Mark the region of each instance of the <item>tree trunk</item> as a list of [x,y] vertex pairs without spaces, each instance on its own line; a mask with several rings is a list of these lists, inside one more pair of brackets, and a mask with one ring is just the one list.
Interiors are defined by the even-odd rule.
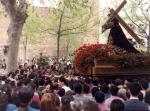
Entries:
[[150,52],[150,36],[148,36],[147,39],[147,51]]
[[27,19],[27,15],[26,11],[27,9],[27,5],[25,1],[26,0],[0,0],[0,1],[4,7],[6,12],[8,13],[10,20],[10,24],[7,31],[8,37],[8,41],[9,49],[7,53],[7,73],[9,73],[11,71],[15,71],[17,68],[17,62],[19,46],[19,42],[20,40],[21,34],[23,27],[24,24],[26,19]]
[[27,53],[27,48],[28,40],[27,36],[26,36],[24,44],[24,62],[25,62],[27,58],[26,59]]
[[60,35],[58,35],[57,38],[57,61],[59,61],[60,51]]
[[7,56],[8,57],[7,60],[7,72],[15,71],[17,68],[17,62],[19,47],[19,43],[22,30],[23,26],[23,24],[16,23],[15,21],[11,21],[11,22],[8,29],[7,34],[8,32],[8,37],[9,41],[8,39],[9,48]]
[[149,22],[149,33],[147,39],[147,51],[150,52],[150,20]]

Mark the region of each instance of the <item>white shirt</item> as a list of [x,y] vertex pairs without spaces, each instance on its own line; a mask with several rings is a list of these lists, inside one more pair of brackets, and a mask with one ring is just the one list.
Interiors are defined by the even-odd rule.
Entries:
[[65,93],[71,90],[70,88],[65,85],[62,87],[65,91]]

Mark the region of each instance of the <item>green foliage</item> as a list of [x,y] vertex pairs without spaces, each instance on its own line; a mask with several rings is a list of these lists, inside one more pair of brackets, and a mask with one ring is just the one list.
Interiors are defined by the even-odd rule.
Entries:
[[[100,23],[96,22],[95,23],[96,19],[98,22],[98,18],[94,19],[91,18],[94,16],[93,9],[93,2],[89,0],[62,0],[58,5],[58,7],[56,8],[51,10],[49,16],[50,20],[49,21],[49,28],[51,33],[57,37],[58,35],[58,33],[56,32],[60,31],[61,42],[61,46],[63,46],[68,43],[65,42],[68,41],[69,41],[69,47],[74,49],[81,45],[81,42],[83,42],[83,36],[87,36],[85,34],[90,31],[91,31],[91,27],[93,27],[93,25],[97,25]],[[62,16],[62,20],[61,18]],[[66,38],[63,38],[64,37]]]
[[23,29],[23,36],[22,34],[23,38],[21,39],[24,39],[27,35],[28,39],[28,42],[33,44],[37,43],[41,43],[40,42],[42,38],[42,34],[41,31],[43,27],[44,29],[43,23],[42,25],[43,21],[43,18],[39,16],[37,12],[35,12],[37,11],[32,9],[34,8],[30,7],[28,9],[28,15],[29,15],[28,19],[27,19]]

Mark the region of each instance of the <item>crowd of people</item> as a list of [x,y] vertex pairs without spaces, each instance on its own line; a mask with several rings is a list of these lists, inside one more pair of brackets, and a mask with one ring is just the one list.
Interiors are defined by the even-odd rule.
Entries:
[[131,78],[130,79],[124,78],[120,78],[105,80],[104,78],[92,77],[85,76],[76,74],[69,60],[65,60],[58,62],[54,61],[49,64],[49,66],[45,66],[39,65],[35,62],[31,64],[25,63],[24,65],[20,65],[15,72],[11,72],[5,76],[0,76],[0,111],[150,111],[150,91],[149,82],[146,78],[141,79],[137,79]]

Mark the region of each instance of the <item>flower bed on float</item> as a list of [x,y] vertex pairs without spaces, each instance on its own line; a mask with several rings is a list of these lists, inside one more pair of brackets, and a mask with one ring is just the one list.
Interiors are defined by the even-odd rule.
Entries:
[[116,62],[116,67],[128,68],[131,67],[140,67],[146,65],[150,65],[150,54],[147,53],[137,54],[128,53],[128,52],[122,49],[111,45],[101,44],[86,44],[77,49],[75,57],[75,67],[79,72],[86,73],[88,72],[90,68],[92,68],[94,64],[94,60],[99,60],[108,61],[108,62],[113,60],[114,61]]

